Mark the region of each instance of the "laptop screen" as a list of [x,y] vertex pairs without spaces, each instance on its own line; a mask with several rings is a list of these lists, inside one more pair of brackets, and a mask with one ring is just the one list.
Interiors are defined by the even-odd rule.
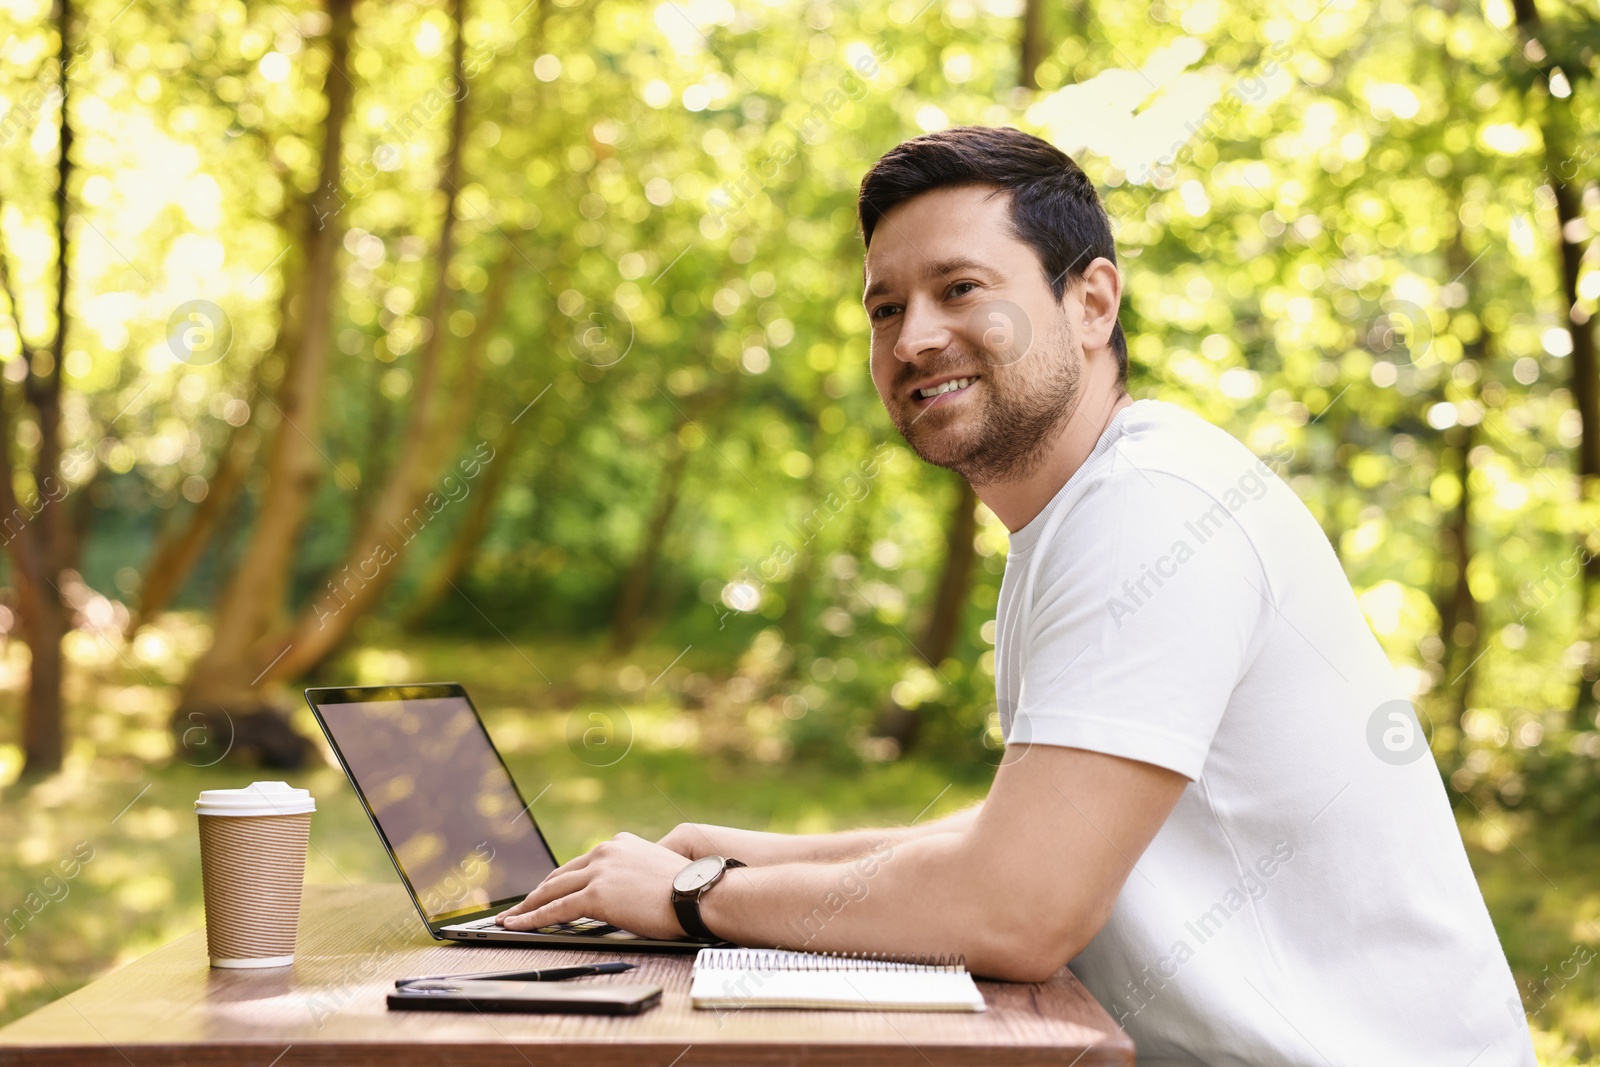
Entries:
[[527,894],[557,865],[468,699],[461,695],[314,704],[359,794],[430,924],[459,917]]

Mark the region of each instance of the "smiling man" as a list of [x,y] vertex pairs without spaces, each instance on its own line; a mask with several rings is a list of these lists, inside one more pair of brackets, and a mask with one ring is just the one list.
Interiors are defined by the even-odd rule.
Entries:
[[686,823],[657,844],[624,833],[557,870],[501,921],[528,929],[589,915],[650,936],[713,935],[742,944],[822,950],[959,953],[983,976],[1041,982],[1067,964],[1136,1040],[1141,1064],[1393,1064],[1474,1067],[1535,1062],[1516,991],[1420,728],[1324,534],[1304,506],[1265,464],[1223,431],[1172,405],[1127,395],[1127,346],[1118,318],[1123,289],[1108,219],[1083,171],[1050,144],[1010,129],[961,128],[916,138],[887,153],[864,178],[860,198],[873,379],[891,419],[921,458],[960,473],[1012,533],[997,615],[996,686],[1007,753],[982,804],[930,825],[800,837]]

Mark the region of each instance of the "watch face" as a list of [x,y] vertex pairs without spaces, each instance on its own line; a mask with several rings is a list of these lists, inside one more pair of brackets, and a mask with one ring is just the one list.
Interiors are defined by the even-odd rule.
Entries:
[[705,857],[695,861],[680,871],[673,881],[673,889],[680,893],[692,893],[698,891],[714,879],[724,868],[724,860],[720,857]]

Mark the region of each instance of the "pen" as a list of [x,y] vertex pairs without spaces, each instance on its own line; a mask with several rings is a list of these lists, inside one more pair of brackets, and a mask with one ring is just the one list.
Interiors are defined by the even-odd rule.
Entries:
[[474,973],[400,978],[395,981],[396,988],[402,988],[413,983],[429,981],[483,980],[557,981],[595,975],[622,973],[634,968],[636,964],[623,962],[607,962],[598,964],[528,970]]

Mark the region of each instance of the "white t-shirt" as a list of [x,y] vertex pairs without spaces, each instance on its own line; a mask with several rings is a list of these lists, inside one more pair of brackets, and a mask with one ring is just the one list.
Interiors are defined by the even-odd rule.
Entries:
[[1270,468],[1225,432],[1173,405],[1145,400],[1121,410],[1084,464],[1037,517],[1013,535],[997,611],[997,696],[1006,740],[1076,747],[1170,767],[1192,782],[1129,876],[1106,925],[1070,966],[1134,1040],[1141,1064],[1498,1067],[1535,1064],[1521,1001],[1469,864],[1425,738],[1325,536],[1303,504]]

